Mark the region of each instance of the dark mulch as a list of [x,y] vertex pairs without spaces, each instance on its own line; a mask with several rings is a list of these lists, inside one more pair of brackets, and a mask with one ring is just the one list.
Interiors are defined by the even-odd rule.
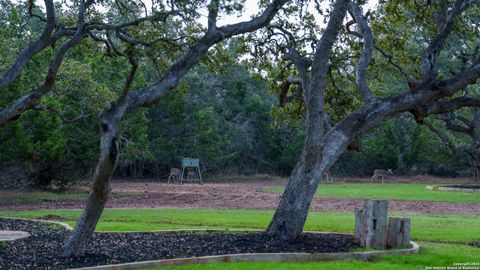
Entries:
[[442,187],[456,188],[469,189],[480,189],[480,185],[443,185]]
[[352,236],[337,234],[305,234],[298,240],[289,242],[276,240],[261,232],[255,232],[229,233],[225,232],[191,233],[186,232],[166,233],[127,233],[115,234],[101,233],[95,234],[85,256],[72,258],[63,258],[58,256],[68,235],[67,231],[58,227],[31,221],[4,219],[0,218],[0,230],[20,230],[29,232],[31,236],[27,238],[8,243],[7,247],[0,248],[0,269],[62,269],[139,261],[214,255],[242,253],[302,252],[324,252],[328,253],[339,252],[345,252],[359,247]]
[[480,242],[469,242],[468,245],[475,247],[476,247],[480,248]]

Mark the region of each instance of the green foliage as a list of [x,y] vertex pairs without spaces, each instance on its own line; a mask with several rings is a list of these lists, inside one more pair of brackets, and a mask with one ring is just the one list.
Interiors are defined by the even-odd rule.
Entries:
[[408,115],[403,115],[385,123],[379,127],[365,134],[361,137],[363,148],[363,152],[348,152],[343,154],[337,162],[334,168],[335,173],[341,175],[358,175],[371,176],[374,169],[386,169],[391,168],[396,175],[406,175],[428,174],[448,176],[467,176],[471,175],[469,157],[461,153],[454,153],[427,128],[419,125]]
[[[275,104],[274,97],[265,92],[265,81],[251,77],[245,69],[236,65],[226,67],[223,74],[216,75],[208,71],[202,66],[195,70],[192,74],[188,75],[184,84],[167,98],[149,110],[149,136],[157,163],[161,166],[158,170],[164,170],[168,166],[179,166],[182,157],[199,157],[204,167],[210,173],[215,173],[226,168],[230,171],[243,173],[256,172],[274,172],[289,173],[299,152],[295,150],[299,144],[299,140],[291,140],[298,137],[297,132],[290,127],[275,128],[272,124],[270,109]],[[285,165],[285,159],[292,163]],[[278,170],[286,166],[287,170]]]

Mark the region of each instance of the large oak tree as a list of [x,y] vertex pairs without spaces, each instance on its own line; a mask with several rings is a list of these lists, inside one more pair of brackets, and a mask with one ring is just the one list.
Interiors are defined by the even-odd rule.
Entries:
[[[163,73],[160,79],[152,85],[138,90],[130,90],[130,85],[135,75],[137,68],[137,63],[132,59],[132,68],[126,79],[125,86],[120,94],[101,115],[101,133],[100,156],[93,177],[93,181],[90,194],[85,208],[74,230],[67,241],[63,255],[65,256],[80,255],[84,253],[88,242],[102,213],[110,191],[110,181],[116,166],[118,155],[118,126],[125,113],[144,107],[150,106],[174,90],[186,73],[196,65],[212,46],[233,36],[254,31],[267,25],[288,0],[275,0],[258,16],[248,21],[219,27],[217,23],[218,13],[224,8],[220,1],[212,0],[208,6],[208,27],[201,37],[192,44],[188,50],[180,55]],[[130,39],[125,39],[126,42],[141,43]]]
[[[328,23],[318,39],[314,36],[305,34],[300,36],[287,28],[292,26],[281,22],[275,22],[270,32],[273,42],[283,54],[283,60],[294,65],[295,69],[282,85],[288,87],[297,85],[301,87],[292,87],[293,96],[285,96],[288,91],[282,90],[284,100],[301,99],[305,103],[307,124],[306,137],[300,158],[292,173],[273,218],[267,229],[269,234],[285,239],[295,239],[301,234],[311,202],[319,184],[321,178],[347,148],[361,134],[404,112],[410,112],[419,123],[428,115],[450,112],[465,106],[480,106],[480,98],[459,96],[462,90],[475,84],[480,75],[480,60],[478,56],[469,59],[465,68],[445,74],[440,59],[456,53],[445,49],[447,43],[456,41],[451,32],[460,31],[469,26],[474,27],[476,21],[465,19],[473,15],[467,12],[473,10],[478,13],[478,2],[470,1],[442,1],[428,2],[423,6],[414,6],[412,11],[420,13],[426,8],[435,10],[434,17],[426,19],[426,14],[418,14],[424,19],[423,24],[413,25],[410,29],[423,39],[422,50],[410,58],[419,59],[418,69],[410,67],[408,70],[420,70],[409,74],[392,59],[392,55],[376,45],[375,38],[359,4],[353,1],[336,0],[330,13]],[[362,42],[361,50],[358,56],[349,57],[345,59],[355,59],[343,75],[353,78],[358,92],[359,106],[334,123],[327,114],[325,104],[325,94],[327,73],[330,67],[336,67],[332,50],[338,38],[348,11],[352,20],[345,24],[345,31]],[[400,93],[378,96],[370,89],[370,82],[376,78],[368,78],[369,64],[375,51],[386,58],[388,64],[394,67],[395,73],[391,76],[404,78],[403,89]],[[393,1],[398,7],[382,10],[387,13],[406,11],[413,4]],[[354,51],[356,47],[348,48],[349,43],[338,42],[336,48]],[[395,40],[388,32],[382,32],[377,38]],[[304,42],[313,39],[311,50],[306,50]],[[478,32],[474,30],[468,32],[478,43]],[[432,37],[424,36],[429,33],[426,29],[431,29]],[[380,19],[390,14],[379,14]],[[357,30],[351,30],[352,25],[356,25]],[[357,99],[352,95],[351,100]],[[382,71],[389,72],[389,68]],[[404,54],[411,53],[405,50]],[[396,37],[405,39],[409,37]]]

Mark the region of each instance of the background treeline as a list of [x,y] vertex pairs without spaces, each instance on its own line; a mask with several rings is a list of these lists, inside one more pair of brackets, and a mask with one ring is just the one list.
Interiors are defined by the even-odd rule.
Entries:
[[[120,158],[116,175],[123,178],[152,178],[165,179],[170,167],[179,167],[183,157],[200,157],[204,175],[265,173],[286,176],[291,172],[303,145],[304,124],[302,120],[303,110],[287,114],[278,109],[278,95],[275,88],[260,76],[250,72],[236,52],[237,40],[216,47],[213,55],[188,74],[176,91],[153,107],[132,113],[125,117],[120,130]],[[53,182],[69,182],[90,177],[99,153],[99,113],[118,92],[128,71],[128,62],[122,58],[114,58],[98,54],[97,44],[88,39],[68,52],[53,90],[43,98],[36,108],[21,115],[18,119],[0,127],[0,188],[14,188],[36,186],[47,186]],[[462,154],[454,154],[426,128],[417,124],[407,114],[390,121],[362,137],[363,151],[344,153],[333,169],[334,174],[344,176],[368,176],[375,169],[393,169],[396,174],[431,174],[445,176],[467,176],[472,174],[470,159]],[[18,53],[31,39],[30,33],[39,33],[42,26],[38,21],[25,22],[26,7],[0,1],[0,74],[3,74]],[[0,94],[0,107],[4,108],[12,101],[36,87],[32,82],[44,77],[48,64],[47,60],[55,48],[51,48],[36,55],[16,81]],[[139,88],[157,79],[161,70],[149,63],[143,63],[132,88]],[[19,35],[18,28],[24,29],[23,35]]]
[[[182,157],[200,157],[205,175],[265,173],[287,176],[292,170],[303,143],[303,129],[301,121],[278,121],[278,115],[272,113],[278,104],[276,95],[267,91],[267,83],[260,78],[250,75],[246,69],[233,63],[219,73],[202,66],[189,75],[180,88],[156,106],[130,116],[122,127],[121,154],[117,171],[117,177],[142,178],[166,178],[170,167],[179,167]],[[108,76],[118,76],[114,72],[100,76],[95,76],[95,63],[82,63],[73,59],[67,61],[66,71],[82,75],[61,80],[52,94],[56,98],[46,99],[45,103],[65,112],[65,119],[50,110],[32,110],[0,129],[1,169],[3,186],[32,184],[47,185],[52,181],[68,181],[88,178],[94,167],[98,153],[98,113],[115,87],[109,85]],[[430,174],[448,176],[461,176],[472,175],[468,157],[461,154],[454,154],[426,128],[415,123],[408,115],[404,115],[363,136],[363,151],[345,153],[333,169],[334,174],[344,176],[368,176],[376,168],[392,168],[396,174]],[[80,118],[72,122],[67,121],[75,118]]]

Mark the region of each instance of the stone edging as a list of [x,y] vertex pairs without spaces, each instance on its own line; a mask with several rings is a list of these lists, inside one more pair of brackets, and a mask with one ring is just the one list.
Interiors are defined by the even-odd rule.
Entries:
[[464,192],[480,192],[480,189],[474,188],[475,189],[464,188],[460,188],[444,186],[438,186],[428,185],[427,184],[426,189],[436,191],[445,191]]
[[[71,269],[72,270],[116,270],[139,269],[154,267],[171,266],[175,266],[191,264],[199,264],[219,262],[296,262],[311,261],[334,260],[354,259],[361,260],[370,260],[385,255],[395,254],[400,255],[419,253],[420,246],[416,243],[412,241],[410,243],[412,247],[407,249],[381,250],[358,252],[326,253],[256,253],[234,254],[196,257],[158,260],[147,261],[110,265],[105,265]],[[246,230],[223,230],[201,229],[185,229],[181,230],[168,230],[146,231],[110,232],[98,232],[101,233],[130,233],[143,232],[164,233],[177,231],[184,232],[231,232],[248,231]],[[54,221],[23,218],[5,217],[1,217],[3,218],[24,220],[58,224],[67,230],[73,230],[73,228],[67,224],[60,222]],[[310,233],[330,233],[328,232],[321,232],[307,231]],[[334,233],[337,234],[344,234],[342,233]]]
[[31,235],[27,232],[23,231],[6,231],[0,230],[0,242],[8,242],[17,240],[25,238],[30,236]]
[[408,249],[387,250],[379,251],[374,251],[343,253],[257,253],[237,254],[210,256],[187,258],[170,259],[129,263],[110,265],[97,266],[73,269],[71,270],[114,270],[141,269],[153,267],[175,266],[191,264],[199,264],[219,262],[296,262],[311,261],[334,260],[352,259],[363,260],[368,260],[385,255],[392,254],[404,255],[405,254],[415,254],[419,252],[419,246],[414,242],[409,243],[413,246]]

